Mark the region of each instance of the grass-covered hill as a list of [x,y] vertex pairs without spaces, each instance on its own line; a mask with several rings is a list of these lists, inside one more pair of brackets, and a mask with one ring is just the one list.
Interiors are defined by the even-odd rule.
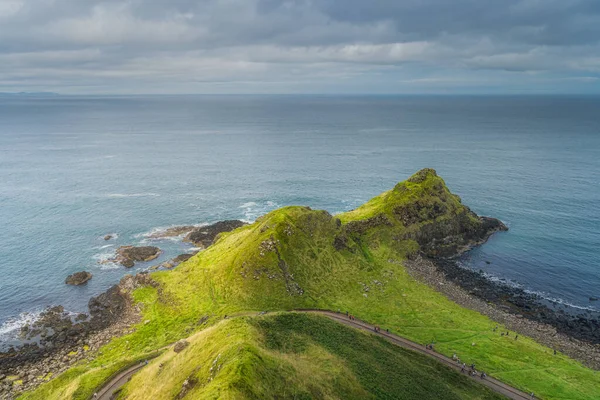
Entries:
[[120,396],[132,400],[189,398],[194,399],[399,399],[498,399],[502,397],[462,375],[443,366],[427,357],[407,351],[380,338],[339,324],[324,317],[294,314],[260,317],[244,317],[225,320],[191,337],[188,346],[181,353],[166,352],[137,374],[123,390]]
[[[302,375],[311,371],[317,390],[333,390],[331,384],[319,379],[328,375],[318,361],[304,365],[295,364],[287,352],[273,347],[277,342],[285,349],[294,346],[296,336],[305,338],[307,357],[337,357],[339,377],[357,390],[377,395],[353,368],[352,359],[341,344],[335,350],[317,333],[306,332],[299,324],[275,318],[256,321],[217,323],[223,316],[251,311],[314,308],[349,311],[359,317],[419,343],[435,341],[437,350],[447,355],[458,354],[461,359],[516,387],[546,399],[597,399],[600,392],[600,376],[577,362],[562,356],[526,337],[510,340],[493,332],[496,323],[483,315],[459,306],[407,274],[402,261],[420,252],[430,256],[444,256],[458,253],[504,227],[498,220],[476,217],[446,186],[433,170],[423,170],[355,210],[335,216],[305,207],[285,207],[259,218],[255,223],[221,235],[214,244],[174,270],[150,274],[154,284],[137,288],[131,296],[143,309],[142,321],[133,333],[115,339],[101,350],[92,361],[82,363],[22,398],[29,399],[85,399],[114,372],[178,340],[209,328],[195,339],[208,341],[229,355],[211,381],[198,370],[198,383],[193,390],[211,393],[212,382],[218,381],[220,386],[233,388],[254,382],[265,393],[275,393],[286,373],[294,379],[296,393],[311,393]],[[264,357],[265,362],[257,364],[238,359],[220,334],[219,329],[231,330],[233,343],[247,331],[250,338],[238,346],[256,350],[247,357]],[[135,380],[124,390],[131,395],[143,385],[149,390],[159,390],[163,380]],[[270,328],[289,332],[275,342],[264,341]],[[329,331],[347,332],[345,328],[310,319],[311,324],[326,324]],[[198,355],[202,365],[214,354],[208,351]],[[183,362],[168,368],[181,368],[182,376],[188,372]],[[415,376],[427,369],[414,368]],[[345,398],[339,392],[330,398]],[[269,380],[262,380],[262,374],[269,374]],[[373,349],[384,344],[373,342]],[[154,373],[149,369],[139,375]],[[400,360],[391,355],[389,360]]]

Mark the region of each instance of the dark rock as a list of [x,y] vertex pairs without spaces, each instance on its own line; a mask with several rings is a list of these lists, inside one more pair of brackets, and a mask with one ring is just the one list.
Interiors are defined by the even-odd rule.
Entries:
[[117,255],[113,261],[117,262],[124,266],[129,268],[134,266],[135,262],[143,262],[150,261],[155,259],[161,254],[161,250],[157,247],[153,246],[142,246],[138,247],[132,246],[122,246],[117,249]]
[[594,297],[589,297],[589,301],[598,301],[599,299],[600,298]]
[[345,227],[347,232],[351,234],[363,234],[369,230],[373,228],[385,225],[386,226],[391,226],[392,224],[388,218],[385,214],[380,214],[378,215],[367,219],[356,221],[352,221],[348,223]]
[[104,236],[104,240],[107,241],[112,239],[113,237],[113,235],[109,235],[111,234]]
[[181,340],[177,342],[176,342],[173,349],[175,353],[179,353],[189,346],[189,342],[188,342],[185,340]]
[[185,254],[181,254],[171,260],[171,261],[177,265],[190,259],[195,254],[183,253]]
[[70,275],[66,278],[65,283],[69,285],[81,285],[86,283],[91,279],[93,275],[90,273],[86,271],[82,271]]
[[184,239],[184,242],[188,242],[200,247],[207,247],[212,244],[220,233],[231,231],[247,224],[242,221],[236,220],[228,220],[226,221],[221,221],[214,224],[202,227],[196,228],[189,233]]
[[105,328],[118,320],[129,304],[129,299],[126,294],[122,293],[118,285],[114,285],[105,292],[91,299],[88,304],[91,318],[89,323],[92,329],[97,330]]

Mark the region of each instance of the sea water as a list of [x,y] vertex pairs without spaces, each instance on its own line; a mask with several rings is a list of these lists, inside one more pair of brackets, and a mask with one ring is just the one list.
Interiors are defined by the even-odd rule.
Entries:
[[[352,209],[424,167],[434,168],[475,212],[502,219],[511,230],[497,235],[463,259],[464,265],[578,308],[599,308],[589,297],[600,297],[600,98],[596,97],[308,96],[206,96],[56,97],[10,96],[0,98],[0,340],[7,342],[24,323],[32,320],[45,306],[61,304],[71,312],[86,311],[87,301],[117,282],[125,274],[142,270],[191,249],[177,239],[151,240],[150,233],[175,225],[209,223],[225,219],[252,220],[273,209],[287,205],[306,205],[336,213]],[[128,269],[108,262],[119,245],[155,244],[164,250],[160,259]],[[87,285],[76,287],[64,285],[65,276],[84,269],[95,275]],[[116,239],[104,241],[106,234],[113,234]]]

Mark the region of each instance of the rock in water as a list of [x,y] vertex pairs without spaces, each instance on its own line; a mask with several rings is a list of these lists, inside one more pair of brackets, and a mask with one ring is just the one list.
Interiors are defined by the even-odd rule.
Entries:
[[107,234],[109,235],[104,236],[104,240],[107,241],[113,238],[113,235]]
[[175,353],[179,353],[189,346],[189,342],[188,342],[185,340],[180,340],[175,344],[173,349]]
[[65,283],[69,285],[77,285],[75,286],[81,285],[86,283],[91,279],[93,275],[90,273],[86,271],[82,271],[70,275],[66,278]]
[[218,234],[231,231],[247,224],[239,220],[227,220],[225,221],[221,221],[214,224],[197,228],[192,231],[184,238],[184,242],[188,242],[201,247],[209,247],[214,241]]
[[150,246],[143,246],[139,247],[129,246],[122,246],[117,249],[117,255],[114,261],[119,263],[124,266],[129,268],[134,266],[135,262],[150,261],[156,259],[160,255],[161,251],[158,247]]

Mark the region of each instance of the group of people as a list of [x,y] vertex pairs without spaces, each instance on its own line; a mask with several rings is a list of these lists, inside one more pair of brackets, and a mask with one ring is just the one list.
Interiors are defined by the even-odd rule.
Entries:
[[475,364],[473,363],[469,366],[465,365],[467,364],[463,362],[461,362],[460,357],[459,359],[455,352],[452,357],[452,358],[461,368],[461,373],[467,373],[471,376],[475,376],[479,375],[480,379],[485,379],[488,375],[483,371],[478,372],[476,369]]

